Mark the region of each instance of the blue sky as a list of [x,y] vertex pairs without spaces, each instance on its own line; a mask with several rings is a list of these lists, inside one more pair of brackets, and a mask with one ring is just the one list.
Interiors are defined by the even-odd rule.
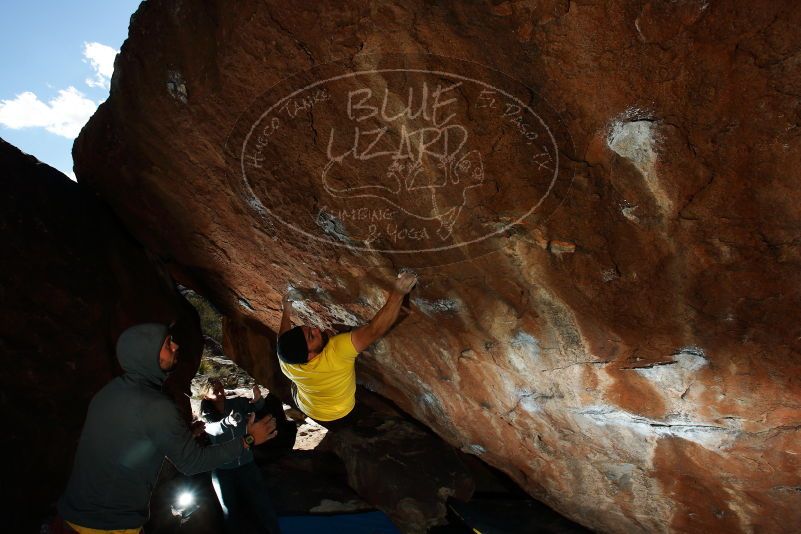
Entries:
[[108,82],[114,52],[119,49],[126,37],[130,16],[138,8],[139,0],[78,0],[70,2],[51,0],[18,0],[4,3],[0,26],[0,70],[0,137],[70,176],[72,172],[71,147],[77,132],[96,108],[108,95]]

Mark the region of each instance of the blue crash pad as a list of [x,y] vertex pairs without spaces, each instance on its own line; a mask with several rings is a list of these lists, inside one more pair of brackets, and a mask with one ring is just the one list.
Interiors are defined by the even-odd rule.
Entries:
[[283,534],[319,534],[323,532],[337,532],[352,534],[401,534],[386,515],[378,510],[370,512],[322,515],[279,516],[279,523]]

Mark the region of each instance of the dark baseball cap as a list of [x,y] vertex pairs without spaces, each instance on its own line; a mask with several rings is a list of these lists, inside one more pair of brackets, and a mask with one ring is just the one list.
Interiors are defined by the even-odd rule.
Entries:
[[280,360],[286,363],[293,364],[300,364],[307,363],[308,359],[308,346],[301,326],[297,326],[280,335],[277,341],[277,354]]

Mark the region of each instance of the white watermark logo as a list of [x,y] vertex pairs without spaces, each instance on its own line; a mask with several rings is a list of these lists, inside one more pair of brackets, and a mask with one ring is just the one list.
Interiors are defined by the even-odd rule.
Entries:
[[248,205],[261,215],[280,223],[285,230],[355,252],[412,255],[434,261],[437,254],[458,250],[462,256],[489,251],[500,236],[540,213],[553,193],[573,178],[563,165],[561,151],[568,138],[555,112],[528,87],[496,71],[469,62],[437,57],[381,56],[367,68],[329,64],[284,81],[266,93],[240,121],[238,174]]

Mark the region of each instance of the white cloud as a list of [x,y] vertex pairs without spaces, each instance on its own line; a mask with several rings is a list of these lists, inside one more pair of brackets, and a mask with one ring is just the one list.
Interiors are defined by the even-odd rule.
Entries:
[[65,171],[61,171],[71,180],[77,182],[77,180],[76,176],[72,170],[63,170]]
[[109,89],[110,85],[110,81],[113,71],[115,56],[119,51],[109,46],[96,42],[85,43],[83,52],[84,58],[84,62],[89,62],[92,68],[95,72],[95,77],[84,80],[88,86]]
[[[42,101],[35,93],[27,91],[17,95],[14,99],[0,100],[0,125],[13,129],[30,128],[43,128],[47,131],[73,140],[97,108],[100,101],[96,102],[88,98],[74,87],[70,86],[65,89],[59,90],[57,96],[47,102]],[[84,62],[89,63],[94,71],[94,77],[85,80],[88,87],[109,89],[115,57],[119,50],[97,42],[85,42],[83,52]]]
[[32,127],[40,127],[50,132],[63,137],[74,139],[97,108],[97,104],[75,88],[71,86],[66,89],[59,91],[57,96],[46,103],[42,101],[32,92],[27,91],[20,94],[11,100],[0,100],[0,124],[12,129],[18,129]]

